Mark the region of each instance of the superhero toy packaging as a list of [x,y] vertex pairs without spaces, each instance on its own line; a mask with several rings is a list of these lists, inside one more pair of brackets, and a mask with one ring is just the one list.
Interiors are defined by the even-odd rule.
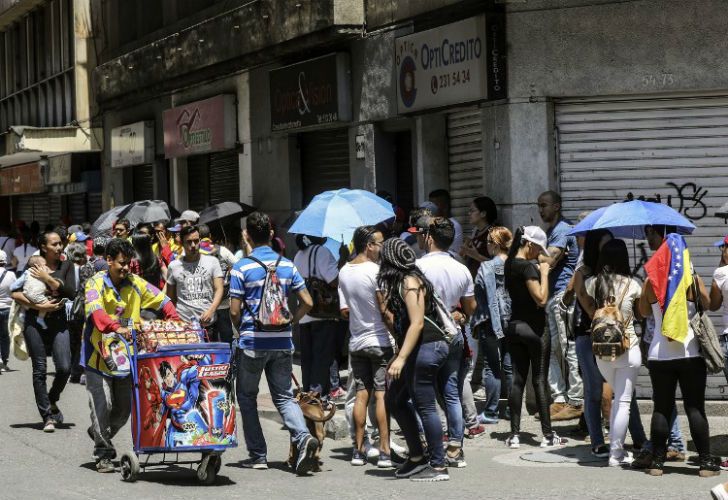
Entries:
[[[132,411],[132,435],[136,450],[142,451],[172,451],[215,450],[237,445],[235,407],[233,395],[230,345],[222,343],[183,343],[193,335],[180,324],[181,330],[173,332],[170,336],[151,334],[152,330],[140,331],[140,351],[136,358],[136,389],[133,396],[139,411]],[[182,342],[168,345],[166,339],[173,336]],[[149,339],[155,340],[150,345]]]

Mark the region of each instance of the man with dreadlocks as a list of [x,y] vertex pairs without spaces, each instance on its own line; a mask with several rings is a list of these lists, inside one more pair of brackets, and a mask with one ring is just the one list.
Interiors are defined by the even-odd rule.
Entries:
[[[381,262],[377,281],[379,289],[378,297],[382,313],[396,341],[397,353],[388,370],[391,381],[386,397],[387,408],[398,423],[405,437],[409,450],[409,459],[395,474],[397,478],[409,478],[414,481],[444,481],[449,479],[442,442],[443,434],[436,406],[436,385],[438,373],[447,361],[449,348],[440,330],[424,317],[436,318],[436,307],[432,285],[417,266],[415,254],[405,242],[395,237],[385,241],[380,252]],[[427,444],[428,460],[419,437],[417,417],[421,420]],[[414,402],[414,406],[409,404],[410,399]]]

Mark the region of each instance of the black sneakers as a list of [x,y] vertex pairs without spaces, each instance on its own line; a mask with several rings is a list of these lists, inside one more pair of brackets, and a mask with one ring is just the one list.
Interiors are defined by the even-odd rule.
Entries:
[[653,460],[653,456],[652,452],[648,450],[643,448],[637,455],[632,462],[631,467],[635,469],[647,469],[651,465]]
[[413,461],[409,459],[395,472],[395,477],[399,479],[408,478],[413,475],[418,473],[430,466],[426,458],[422,457],[417,461]]
[[665,457],[660,457],[654,456],[650,465],[646,469],[647,473],[652,476],[662,476],[663,474],[664,465]]
[[410,476],[410,480],[416,482],[432,482],[447,481],[449,480],[449,476],[447,468],[442,468],[438,469],[428,465],[419,472]]
[[309,435],[305,439],[299,450],[296,466],[296,474],[300,476],[305,475],[312,471],[315,465],[317,465],[317,460],[315,455],[319,444],[318,440],[314,437]]
[[709,477],[718,476],[721,470],[720,466],[720,462],[719,458],[713,457],[707,456],[709,457],[700,457],[699,462],[699,477]]

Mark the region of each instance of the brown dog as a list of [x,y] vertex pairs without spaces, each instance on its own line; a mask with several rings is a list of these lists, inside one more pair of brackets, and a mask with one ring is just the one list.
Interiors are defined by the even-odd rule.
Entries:
[[[319,444],[316,454],[317,463],[312,470],[312,472],[320,472],[322,462],[320,458],[324,440],[326,436],[325,427],[325,423],[333,417],[336,411],[336,405],[332,402],[324,403],[317,392],[303,392],[299,389],[296,399],[301,409],[310,433],[318,440]],[[287,463],[290,467],[295,468],[297,455],[297,450],[295,444],[291,443],[289,451],[289,457]]]

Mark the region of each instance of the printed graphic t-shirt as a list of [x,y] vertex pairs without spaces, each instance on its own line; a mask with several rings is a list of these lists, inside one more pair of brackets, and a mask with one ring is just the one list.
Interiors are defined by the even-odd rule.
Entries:
[[[203,312],[209,308],[212,303],[214,295],[213,278],[222,278],[222,272],[218,259],[207,255],[200,255],[200,259],[195,262],[188,262],[182,259],[171,262],[168,268],[168,284],[176,286],[177,304],[177,310],[179,315],[183,320],[188,321],[199,318]],[[212,316],[212,322],[216,320],[216,315]]]

